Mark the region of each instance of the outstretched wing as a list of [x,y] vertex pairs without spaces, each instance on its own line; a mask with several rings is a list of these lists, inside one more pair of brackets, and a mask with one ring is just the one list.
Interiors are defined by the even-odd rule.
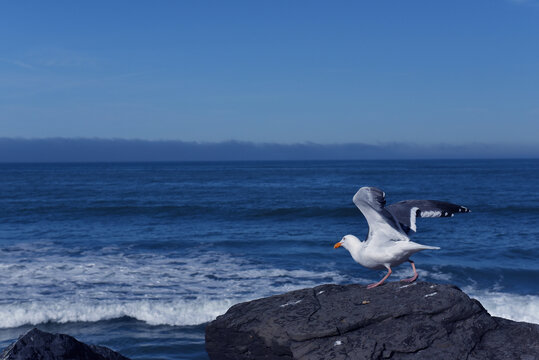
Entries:
[[466,207],[446,202],[434,200],[406,200],[387,206],[386,210],[391,213],[400,224],[403,229],[408,234],[410,230],[416,232],[416,217],[451,217],[458,213],[466,213],[471,211]]
[[[402,238],[398,233],[402,233],[401,228],[392,214],[384,207],[386,202],[385,197],[385,193],[380,189],[373,187],[361,187],[352,199],[354,203],[366,218],[369,226],[369,233],[367,240],[372,239],[375,231],[382,232],[388,235],[393,234],[393,239]],[[389,235],[388,239],[392,237]]]

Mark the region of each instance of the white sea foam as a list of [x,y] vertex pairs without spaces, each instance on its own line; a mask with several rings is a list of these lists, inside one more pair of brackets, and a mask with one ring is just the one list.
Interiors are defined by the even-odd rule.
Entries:
[[[436,270],[430,271],[422,269],[417,269],[418,275],[419,273],[419,278],[425,280],[430,281],[434,280],[439,281],[445,281],[447,282],[452,280],[451,274]],[[401,278],[409,278],[413,276],[413,269],[409,266],[403,265],[395,271],[390,279]]]
[[0,306],[0,328],[7,328],[30,324],[34,325],[49,322],[63,323],[72,322],[92,322],[118,318],[126,316],[143,321],[151,325],[194,325],[207,322],[222,314],[233,304],[233,300],[218,300],[199,299],[191,301],[182,301],[182,300],[167,302],[146,300],[117,302],[108,301],[100,302],[88,302],[74,303],[68,300],[62,300],[55,302],[36,302],[4,305]]
[[192,325],[204,323],[223,313],[235,303],[329,282],[337,282],[342,278],[338,272],[324,271],[291,270],[255,264],[238,257],[216,252],[172,254],[128,253],[116,248],[102,249],[98,252],[70,250],[78,255],[66,254],[66,249],[57,249],[45,246],[0,250],[0,271],[2,278],[0,285],[0,328],[6,328],[48,322],[98,321],[128,316],[151,324]]
[[[523,295],[510,293],[501,291],[500,287],[494,286],[492,290],[477,289],[475,284],[472,286],[467,286],[462,288],[465,293],[479,301],[491,315],[505,318],[516,321],[521,321],[535,323],[539,323],[539,296],[535,295]],[[421,279],[431,279],[445,281],[451,281],[453,277],[449,274],[437,271],[430,271],[417,269]],[[394,277],[399,278],[411,277],[412,271],[408,268],[397,270]]]
[[466,287],[462,289],[471,297],[475,298],[480,301],[485,308],[491,315],[505,318],[517,321],[521,321],[539,324],[539,296],[533,295],[523,295],[493,291],[477,290],[471,287]]

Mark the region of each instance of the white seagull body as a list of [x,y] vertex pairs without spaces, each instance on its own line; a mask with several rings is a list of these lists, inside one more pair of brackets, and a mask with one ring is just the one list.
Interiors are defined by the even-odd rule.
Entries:
[[369,228],[367,239],[363,242],[353,235],[347,235],[339,242],[335,244],[333,248],[343,247],[348,250],[355,261],[365,267],[372,269],[388,269],[387,275],[378,282],[368,286],[368,288],[376,287],[384,282],[393,273],[391,268],[401,264],[406,261],[410,262],[414,272],[414,277],[402,281],[414,282],[418,276],[413,260],[408,259],[416,252],[427,249],[440,249],[437,247],[424,245],[410,241],[409,232],[416,232],[416,217],[449,217],[457,213],[471,212],[466,207],[435,200],[406,200],[385,207],[385,194],[382,190],[372,187],[361,187],[353,198],[353,201],[366,218]]

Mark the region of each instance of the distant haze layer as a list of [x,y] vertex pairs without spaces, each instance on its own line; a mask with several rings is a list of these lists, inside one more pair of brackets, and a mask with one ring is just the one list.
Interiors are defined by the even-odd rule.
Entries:
[[294,144],[258,143],[233,141],[210,143],[175,141],[160,141],[113,139],[68,139],[64,138],[26,139],[0,138],[0,162],[116,162],[155,161],[245,161],[268,160],[364,160],[387,159],[447,159],[498,158],[539,158],[539,146],[529,145],[525,146],[490,144],[446,145],[419,145],[402,143],[368,144],[357,143],[337,144],[298,143]]

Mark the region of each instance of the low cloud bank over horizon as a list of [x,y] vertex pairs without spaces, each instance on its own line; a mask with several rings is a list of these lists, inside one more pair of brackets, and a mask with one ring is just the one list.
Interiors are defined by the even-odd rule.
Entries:
[[260,143],[233,141],[210,143],[202,143],[167,140],[158,141],[150,140],[68,138],[21,139],[16,138],[0,138],[0,162],[120,162],[173,161],[229,161],[284,160],[363,160],[392,159],[497,159],[520,158],[539,158],[539,145],[521,145],[479,144],[455,145],[442,144],[432,145],[421,145],[401,143],[388,143],[375,145],[358,143],[334,144],[298,143],[294,144]]

